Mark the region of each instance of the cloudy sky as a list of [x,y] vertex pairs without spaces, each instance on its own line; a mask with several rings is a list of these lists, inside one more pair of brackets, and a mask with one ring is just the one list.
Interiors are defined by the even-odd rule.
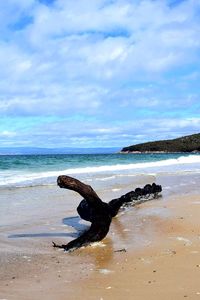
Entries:
[[49,147],[88,147],[127,146],[131,144],[152,140],[170,138],[200,132],[200,0],[75,0],[0,0],[0,147],[26,146]]

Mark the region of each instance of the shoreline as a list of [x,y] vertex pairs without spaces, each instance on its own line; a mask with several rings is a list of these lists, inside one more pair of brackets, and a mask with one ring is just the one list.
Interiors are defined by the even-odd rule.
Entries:
[[[3,191],[18,188],[40,186],[42,187],[55,186],[58,175],[65,174],[78,178],[83,181],[89,182],[89,184],[96,184],[101,185],[101,182],[105,181],[109,181],[110,178],[116,178],[117,180],[121,177],[147,175],[165,173],[169,173],[171,174],[179,172],[185,173],[200,170],[200,155],[192,155],[168,154],[164,154],[140,154],[124,156],[122,155],[101,156],[100,161],[98,157],[90,157],[88,161],[80,157],[67,157],[63,160],[58,157],[54,160],[50,159],[46,157],[42,160],[40,156],[36,161],[32,158],[25,162],[23,158],[22,156],[19,160],[13,157],[10,162],[6,160],[2,162],[3,170],[0,174],[0,190]],[[24,169],[24,162],[26,166]]]
[[[135,207],[131,207],[121,211],[117,218],[113,219],[109,233],[102,242],[68,253],[55,249],[51,245],[51,241],[66,242],[74,238],[71,236],[77,232],[60,221],[66,216],[66,197],[74,198],[69,207],[68,216],[73,217],[77,215],[75,209],[81,198],[76,198],[73,193],[59,190],[55,195],[56,199],[51,199],[53,208],[43,209],[49,205],[48,199],[55,190],[55,188],[50,188],[47,196],[44,189],[32,188],[32,193],[38,191],[39,195],[44,197],[44,203],[39,203],[38,210],[42,210],[41,215],[37,215],[38,219],[33,224],[26,219],[17,226],[11,223],[6,231],[1,231],[3,235],[0,240],[1,247],[0,252],[1,265],[0,276],[0,299],[15,300],[35,300],[40,298],[49,300],[80,299],[124,299],[153,299],[161,297],[166,300],[174,297],[181,299],[186,296],[195,299],[199,298],[198,280],[200,268],[196,266],[200,263],[200,242],[199,227],[200,201],[198,183],[199,175],[189,174],[187,176],[157,177],[157,183],[162,183],[164,189],[162,198],[146,202]],[[108,199],[123,193],[123,189],[130,189],[130,181],[128,186],[121,186],[119,190],[111,192],[109,185],[107,191],[101,191],[102,199]],[[16,235],[18,238],[8,238],[9,235]],[[171,192],[166,188],[173,185]],[[19,199],[21,196],[23,191],[19,191]],[[17,192],[10,191],[12,196]]]
[[187,152],[183,152],[177,151],[179,152],[173,151],[120,151],[117,153],[122,154],[183,154],[181,155],[186,154],[200,154],[200,151],[198,150],[194,150],[192,151]]

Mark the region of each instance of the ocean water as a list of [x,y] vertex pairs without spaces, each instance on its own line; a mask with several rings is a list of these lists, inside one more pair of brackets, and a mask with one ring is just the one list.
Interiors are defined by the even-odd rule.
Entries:
[[166,174],[176,173],[183,174],[190,172],[195,173],[200,173],[200,154],[187,154],[177,153],[175,154],[73,154],[51,155],[4,155],[0,156],[0,189],[39,186],[52,185],[56,185],[56,178],[60,175],[69,175],[83,180],[90,181],[94,180],[105,181],[111,178],[113,179],[120,176],[128,176]]

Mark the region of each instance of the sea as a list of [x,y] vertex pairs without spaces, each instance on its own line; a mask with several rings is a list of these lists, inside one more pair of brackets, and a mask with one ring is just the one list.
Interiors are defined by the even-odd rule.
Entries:
[[34,155],[0,155],[0,189],[42,186],[56,185],[56,180],[59,175],[67,175],[87,181],[104,181],[125,176],[135,176],[165,174],[173,174],[200,173],[200,154],[167,153],[153,154],[139,154],[104,153],[94,153],[90,154],[64,154]]

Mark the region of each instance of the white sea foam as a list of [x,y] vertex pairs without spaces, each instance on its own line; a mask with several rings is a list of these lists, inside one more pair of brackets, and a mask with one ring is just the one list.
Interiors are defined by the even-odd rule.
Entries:
[[114,179],[117,177],[115,176],[107,176],[109,177],[97,178],[96,179],[96,180],[101,181],[105,181],[109,180]]
[[[161,167],[175,165],[189,164],[200,163],[200,154],[199,156],[195,155],[191,155],[187,157],[180,157],[176,159],[160,160],[162,161],[147,162],[131,164],[125,164],[107,165],[95,167],[76,168],[63,171],[68,173],[66,174],[73,174],[94,173],[99,172],[116,171],[131,170],[148,168]],[[55,172],[57,176],[57,174],[59,172]]]
[[189,246],[193,244],[192,243],[189,239],[182,237],[177,237],[176,239],[179,241],[181,241],[185,243],[185,245]]
[[119,188],[113,188],[112,191],[115,192],[122,190]]
[[[5,173],[0,175],[0,186],[24,186],[45,185],[52,184],[52,182],[55,182],[55,178],[61,174],[66,175],[93,174],[102,172],[109,172],[128,171],[132,171],[132,174],[129,173],[129,175],[133,176],[144,173],[153,174],[162,170],[166,171],[171,165],[174,168],[170,168],[170,172],[180,171],[174,167],[181,167],[181,171],[182,170],[188,171],[188,167],[192,166],[192,171],[200,172],[200,155],[190,155],[188,156],[182,156],[176,159],[170,159],[158,161],[127,164],[105,165],[99,166],[95,166],[76,168],[70,168],[65,170],[59,171],[53,171],[33,173]],[[112,176],[102,178],[101,180],[108,180],[114,177]]]
[[108,274],[113,273],[113,271],[108,269],[99,269],[99,273],[107,275]]

